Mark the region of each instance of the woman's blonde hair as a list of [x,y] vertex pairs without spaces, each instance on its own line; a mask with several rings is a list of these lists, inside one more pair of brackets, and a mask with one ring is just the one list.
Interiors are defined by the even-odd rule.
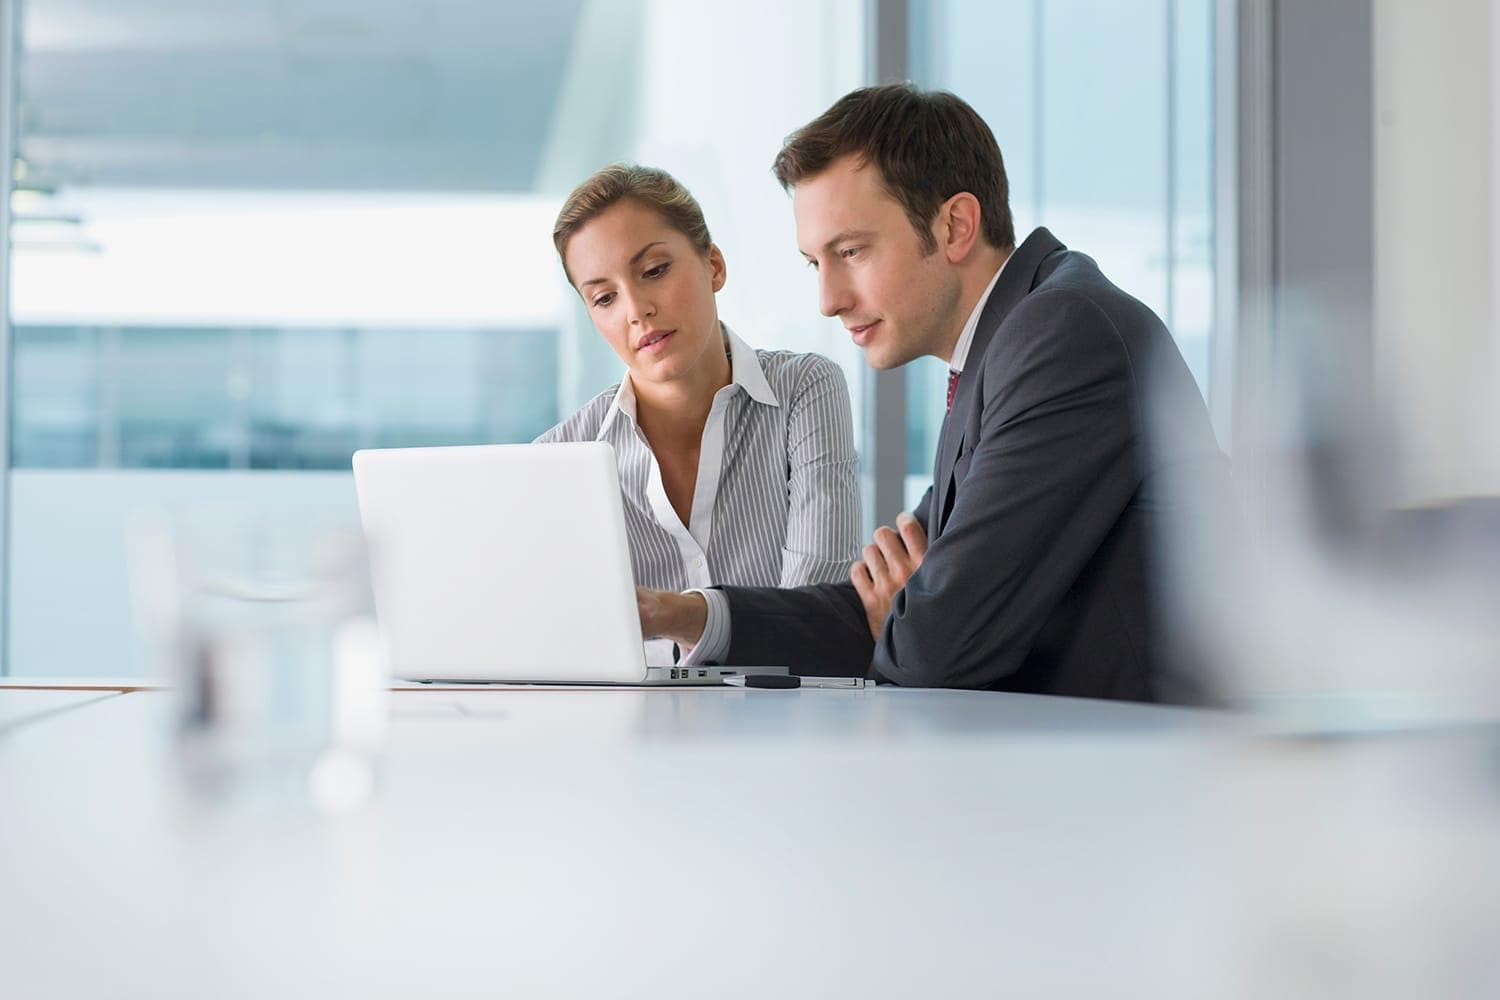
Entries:
[[660,169],[632,164],[613,164],[598,171],[576,187],[566,200],[555,221],[553,232],[554,245],[567,274],[565,251],[568,241],[584,226],[614,204],[626,199],[633,199],[654,210],[673,228],[682,233],[701,252],[707,252],[712,242],[701,208],[689,191],[671,175]]

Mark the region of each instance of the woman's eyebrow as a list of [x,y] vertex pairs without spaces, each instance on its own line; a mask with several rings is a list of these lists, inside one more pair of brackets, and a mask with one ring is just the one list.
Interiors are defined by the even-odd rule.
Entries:
[[[633,267],[653,248],[660,245],[665,245],[663,241],[657,240],[649,243],[644,246],[630,258],[629,263]],[[606,282],[608,279],[602,277],[587,280],[579,284],[580,289],[592,285]]]

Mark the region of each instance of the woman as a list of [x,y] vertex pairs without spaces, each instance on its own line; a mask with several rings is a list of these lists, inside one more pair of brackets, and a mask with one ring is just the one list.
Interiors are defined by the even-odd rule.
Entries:
[[859,555],[859,505],[848,393],[840,368],[819,355],[752,349],[718,319],[715,296],[727,279],[724,255],[712,242],[700,208],[686,188],[660,169],[616,164],[597,172],[571,193],[554,223],[554,243],[567,275],[598,330],[627,367],[625,377],[540,438],[540,442],[605,440],[615,449],[636,584],[647,588],[682,590],[713,585],[786,586],[848,580],[849,565]]

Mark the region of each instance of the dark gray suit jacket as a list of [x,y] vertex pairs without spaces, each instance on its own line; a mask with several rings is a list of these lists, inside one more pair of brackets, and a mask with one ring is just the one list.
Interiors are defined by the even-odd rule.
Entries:
[[1109,282],[1089,257],[1067,249],[1045,229],[1037,229],[1014,251],[983,310],[936,457],[933,485],[915,512],[929,533],[925,560],[896,598],[879,640],[872,643],[858,596],[851,584],[778,589],[723,587],[731,610],[730,664],[784,663],[803,674],[863,674],[902,685],[990,689],[1149,701],[1165,699],[1150,566],[1152,532],[1175,514],[1177,500],[1166,484],[1181,468],[1202,467],[1206,476],[1225,471],[1201,396],[1167,329],[1147,307]]

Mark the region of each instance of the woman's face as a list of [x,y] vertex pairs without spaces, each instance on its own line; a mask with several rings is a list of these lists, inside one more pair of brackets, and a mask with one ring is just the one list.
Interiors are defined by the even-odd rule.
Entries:
[[635,200],[628,198],[614,204],[581,228],[565,245],[565,264],[597,329],[630,370],[633,379],[660,382],[673,380],[723,349],[714,296],[726,279],[725,263],[716,246],[700,252],[683,233],[668,224],[658,212]]

